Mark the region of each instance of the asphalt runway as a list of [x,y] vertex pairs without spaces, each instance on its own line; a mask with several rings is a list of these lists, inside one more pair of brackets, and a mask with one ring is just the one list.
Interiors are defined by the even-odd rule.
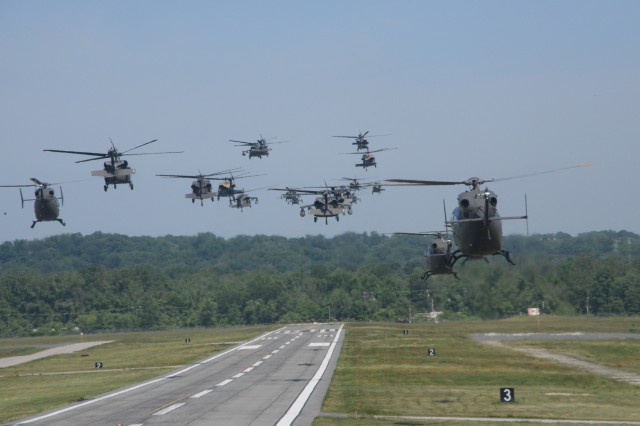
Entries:
[[57,425],[118,425],[127,426],[150,425],[292,425],[309,425],[318,414],[336,364],[343,339],[342,324],[286,326],[174,372],[143,383],[19,421],[14,424]]

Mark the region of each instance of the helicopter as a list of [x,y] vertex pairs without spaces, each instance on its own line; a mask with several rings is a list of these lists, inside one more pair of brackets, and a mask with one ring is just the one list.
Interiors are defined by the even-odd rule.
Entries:
[[64,202],[62,187],[60,187],[60,197],[56,197],[54,189],[50,187],[49,183],[43,182],[35,178],[31,178],[33,184],[17,185],[0,185],[0,187],[18,187],[18,188],[34,186],[35,184],[35,198],[31,199],[24,199],[21,188],[20,193],[22,208],[24,208],[24,201],[34,201],[34,209],[36,218],[30,227],[33,229],[38,222],[53,221],[57,221],[64,226],[66,226],[65,222],[59,218],[59,205],[58,200],[60,200],[63,206]]
[[296,191],[298,190],[291,188],[287,187],[285,188],[286,192],[280,196],[282,197],[281,198],[285,200],[288,204],[295,205],[299,205],[302,200],[301,195]]
[[349,181],[349,189],[354,192],[359,190],[362,188],[361,181],[360,183],[361,178],[354,178],[342,177],[341,180],[348,181]]
[[377,181],[378,182],[369,183],[364,185],[364,187],[371,187],[372,189],[372,194],[380,194],[381,192],[386,190],[381,183]]
[[241,211],[245,208],[249,207],[250,209],[252,201],[256,204],[258,204],[258,198],[249,196],[243,191],[229,197],[229,207],[238,209]]
[[[357,146],[357,151],[364,150],[369,150],[368,145],[369,147],[369,142],[365,138],[369,132],[368,130],[364,133],[360,133],[356,136],[331,136],[338,138],[345,138],[356,139],[352,144]],[[371,135],[368,137],[387,136],[390,134],[381,134],[379,135]]]
[[191,185],[192,193],[185,194],[185,198],[191,199],[192,203],[195,203],[196,199],[200,200],[202,207],[204,199],[209,199],[213,202],[217,194],[216,192],[212,191],[213,187],[209,179],[210,177],[233,172],[241,170],[239,168],[236,169],[212,173],[204,175],[200,173],[197,175],[171,175],[159,174],[155,176],[174,178],[183,178],[194,179]]
[[[262,158],[263,155],[268,157],[271,150],[267,143],[267,140],[262,136],[255,142],[250,142],[235,140],[229,140],[230,142],[238,144],[237,146],[248,147],[247,150],[242,151],[242,155],[244,156],[248,155],[250,160],[253,156],[254,157]],[[277,143],[284,143],[284,141],[279,142],[270,142],[270,144]]]
[[90,172],[92,176],[97,176],[104,177],[105,182],[104,191],[108,190],[109,185],[113,185],[114,189],[120,184],[128,184],[132,191],[134,187],[130,176],[135,173],[135,169],[131,168],[126,160],[121,160],[122,156],[162,154],[168,154],[181,153],[184,151],[174,152],[128,153],[134,150],[157,141],[157,139],[155,139],[122,152],[119,152],[111,140],[111,146],[106,153],[100,153],[79,151],[44,149],[43,151],[74,154],[92,156],[92,158],[76,161],[76,163],[98,160],[107,159],[104,163],[104,169]]
[[366,171],[368,167],[377,167],[377,163],[373,154],[374,153],[396,149],[398,148],[383,148],[378,150],[370,151],[367,148],[367,152],[363,154],[359,153],[360,152],[346,153],[348,154],[362,155],[361,159],[362,163],[355,164],[356,167],[362,167]]
[[[324,218],[327,225],[329,217],[335,217],[338,222],[340,214],[345,214],[345,205],[348,213],[352,214],[351,204],[343,204],[345,200],[341,193],[333,188],[325,188],[324,190],[294,189],[299,194],[307,194],[320,195],[312,204],[300,206],[300,216],[303,217],[308,213],[314,216],[314,222],[318,222],[318,218]],[[291,188],[282,189],[280,188],[269,188],[269,190],[282,191],[291,191]]]
[[[237,194],[241,194],[245,191],[236,188],[235,180],[241,178],[261,176],[263,175],[242,175],[234,177],[230,172],[228,177],[220,178],[212,177],[211,180],[217,180],[221,181],[218,187],[218,191],[216,195],[218,200],[222,197],[233,197]],[[239,171],[238,169],[233,171]]]
[[498,214],[497,207],[498,199],[496,194],[487,188],[481,191],[481,186],[486,183],[517,179],[544,174],[580,167],[590,166],[590,164],[579,164],[579,165],[523,175],[504,178],[484,179],[473,177],[463,181],[436,181],[397,179],[390,179],[386,181],[404,186],[464,185],[471,187],[458,195],[458,205],[453,211],[451,219],[444,224],[452,228],[454,240],[457,249],[451,254],[452,258],[448,266],[453,267],[460,258],[476,259],[484,259],[491,255],[502,255],[510,264],[515,265],[511,258],[509,251],[502,248],[502,220],[509,220],[528,219],[525,195],[525,215],[520,216],[502,217]]
[[[451,264],[453,262],[452,247],[452,243],[448,236],[448,231],[437,231],[435,232],[422,232],[416,233],[398,232],[393,234],[398,235],[410,235],[433,236],[435,237],[425,251],[425,255],[426,269],[421,278],[427,280],[430,276],[447,274],[452,275],[457,279],[459,279]],[[442,236],[446,233],[446,237]]]

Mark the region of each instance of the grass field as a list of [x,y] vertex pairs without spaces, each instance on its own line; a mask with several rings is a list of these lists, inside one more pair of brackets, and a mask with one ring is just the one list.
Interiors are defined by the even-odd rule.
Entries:
[[[348,324],[339,362],[323,406],[323,412],[347,414],[348,418],[319,417],[313,425],[376,424],[430,424],[426,421],[372,420],[373,415],[512,418],[640,421],[640,387],[618,382],[565,366],[527,356],[509,348],[533,346],[570,354],[594,362],[634,371],[640,369],[640,341],[571,341],[509,342],[509,346],[493,347],[476,342],[467,336],[472,333],[553,332],[636,332],[640,318],[608,318],[598,319],[543,317],[538,321],[527,316],[499,321],[476,321],[411,324]],[[499,397],[500,387],[515,387],[516,402],[511,404],[501,403]],[[436,348],[436,356],[427,357],[427,348]],[[403,335],[403,329],[410,331],[408,335]]]
[[[45,337],[0,340],[0,354],[23,355],[37,351],[40,346],[54,344],[65,344],[92,341],[113,340],[113,343],[97,346],[81,352],[51,357],[12,367],[0,369],[0,424],[38,413],[48,409],[84,399],[154,377],[170,371],[181,365],[185,365],[276,328],[271,326],[209,329],[198,329],[149,332],[87,335],[83,336]],[[95,370],[95,362],[103,362],[103,369]],[[192,340],[189,344],[184,343],[187,336]]]

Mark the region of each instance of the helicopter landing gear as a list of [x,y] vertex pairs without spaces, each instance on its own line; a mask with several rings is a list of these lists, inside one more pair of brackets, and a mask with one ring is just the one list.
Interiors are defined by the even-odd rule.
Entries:
[[336,221],[339,221],[339,216],[336,216]]
[[103,187],[105,192],[107,192],[108,188],[108,185],[104,185],[104,187]]
[[36,220],[35,222],[34,220],[30,228],[33,229],[38,221]]
[[130,182],[129,185],[131,190],[135,189],[134,188],[134,186],[132,182]]
[[314,222],[317,222],[318,218],[316,217],[314,217]]
[[66,223],[61,219],[56,219],[62,226],[66,226]]
[[515,264],[512,260],[510,254],[511,253],[507,250],[502,249],[497,252],[493,255],[502,255],[510,264],[515,266]]

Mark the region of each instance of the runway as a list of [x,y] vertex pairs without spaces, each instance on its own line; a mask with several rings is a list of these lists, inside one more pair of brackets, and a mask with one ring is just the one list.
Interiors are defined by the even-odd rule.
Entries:
[[286,326],[182,369],[146,382],[23,420],[14,424],[55,425],[81,424],[86,425],[194,425],[230,424],[237,425],[309,425],[320,412],[320,407],[336,363],[343,340],[342,324]]

